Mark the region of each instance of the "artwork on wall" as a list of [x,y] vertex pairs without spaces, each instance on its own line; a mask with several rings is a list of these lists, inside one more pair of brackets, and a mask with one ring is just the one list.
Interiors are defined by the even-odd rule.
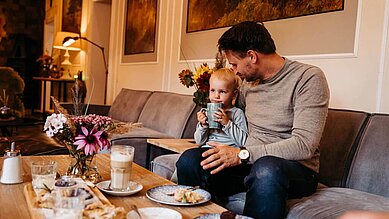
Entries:
[[[275,41],[278,53],[284,56],[316,56],[324,54],[328,55],[335,54],[353,54],[356,48],[355,45],[357,38],[359,19],[358,12],[362,6],[361,0],[348,0],[347,4],[342,1],[326,0],[316,1],[312,0],[309,2],[314,2],[318,4],[323,2],[330,3],[337,3],[338,6],[343,5],[344,9],[329,13],[319,13],[314,15],[294,17],[293,19],[279,19],[264,23]],[[182,10],[182,16],[183,20],[181,28],[180,49],[180,60],[184,61],[203,61],[214,60],[217,49],[217,42],[220,37],[230,26],[203,31],[195,31],[188,33],[187,28],[188,10]],[[189,9],[188,4],[195,0],[184,0],[183,9]],[[249,8],[240,14],[250,14],[253,8]],[[286,4],[293,2],[306,2],[306,0],[301,0],[297,1],[285,0]],[[243,2],[243,0],[237,0],[234,2]],[[212,2],[221,2],[221,0],[216,0]],[[224,2],[233,2],[229,0],[224,0]],[[282,2],[280,0],[271,2]],[[207,13],[203,12],[204,16]]]
[[321,13],[342,10],[344,9],[344,0],[323,0],[319,1],[305,0],[259,0],[255,1],[249,0],[214,0],[210,5],[208,1],[198,0],[188,0],[187,15],[187,26],[186,31],[187,33],[224,27],[231,26],[240,22],[249,20],[260,22],[294,17]]
[[155,52],[156,42],[155,44],[156,38],[157,10],[157,0],[143,0],[141,1],[127,0],[127,14],[125,32],[125,42],[124,55],[128,55],[144,53],[151,53]]
[[82,0],[63,0],[62,21],[62,31],[67,32],[80,33],[81,24],[82,6]]

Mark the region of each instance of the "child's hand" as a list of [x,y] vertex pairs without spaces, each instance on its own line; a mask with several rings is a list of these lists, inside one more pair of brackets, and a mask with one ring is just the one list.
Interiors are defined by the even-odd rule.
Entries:
[[226,126],[228,123],[230,119],[229,118],[224,110],[225,109],[219,108],[219,111],[215,112],[215,116],[217,119],[215,120],[221,124],[221,125]]
[[198,122],[203,126],[201,127],[207,128],[208,126],[207,122],[207,118],[204,111],[200,111],[198,112],[197,113],[197,118]]

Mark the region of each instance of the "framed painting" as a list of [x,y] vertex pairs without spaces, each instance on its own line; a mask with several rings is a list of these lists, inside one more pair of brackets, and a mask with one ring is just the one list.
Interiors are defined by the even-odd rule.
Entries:
[[189,0],[187,10],[187,26],[186,31],[187,33],[212,29],[230,26],[245,21],[255,21],[260,22],[287,18],[322,13],[336,11],[344,9],[344,0],[325,0],[321,1],[303,0],[259,0],[255,1],[249,0],[214,0],[210,5],[209,1],[197,0]]
[[154,53],[156,49],[156,43],[157,21],[157,0],[144,0],[140,1],[134,0],[127,0],[127,10],[126,17],[125,36],[124,51],[124,55],[129,55],[147,53]]
[[[333,54],[340,55],[345,55],[354,54],[356,49],[355,44],[358,39],[358,24],[360,24],[358,13],[361,9],[363,0],[349,0],[344,5],[342,1],[325,0],[317,1],[310,0],[313,2],[322,3],[320,2],[335,3],[339,6],[343,4],[345,9],[330,13],[320,13],[310,16],[301,16],[290,19],[280,19],[264,23],[276,44],[278,53],[290,57],[316,57],[324,55],[323,58]],[[180,50],[180,56],[178,60],[188,62],[188,61],[203,62],[213,61],[217,52],[217,42],[220,37],[229,27],[214,28],[206,31],[195,31],[188,33],[187,30],[188,18],[189,18],[187,9],[190,2],[195,0],[184,0],[182,15],[183,21],[181,27]],[[308,2],[304,0],[295,1],[287,0],[287,4],[294,2]],[[241,14],[250,14],[252,10],[249,8]],[[236,0],[235,2],[243,2],[243,0]],[[212,2],[220,2],[222,1],[216,0]],[[282,2],[280,0],[271,2]],[[229,0],[223,2],[232,2]],[[334,34],[339,32],[343,34]],[[254,2],[261,2],[259,0]]]
[[67,32],[80,33],[82,12],[82,0],[63,0],[62,15],[62,31]]

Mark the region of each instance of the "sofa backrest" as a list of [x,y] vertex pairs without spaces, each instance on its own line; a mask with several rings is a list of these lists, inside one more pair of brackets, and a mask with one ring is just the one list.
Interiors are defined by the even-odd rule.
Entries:
[[153,92],[144,90],[135,90],[123,88],[117,96],[114,101],[108,113],[109,116],[114,119],[126,122],[137,122],[141,112],[145,104]]
[[369,114],[365,112],[339,109],[329,109],[326,124],[323,133],[319,148],[320,148],[320,160],[319,181],[328,186],[344,186],[347,176],[350,164],[354,154],[356,146],[361,134],[361,130],[363,130],[369,117]]
[[346,184],[346,187],[368,192],[371,193],[384,196],[389,197],[389,114],[373,114],[369,120],[365,129],[361,137],[361,139],[357,147],[355,155],[351,165]]
[[152,127],[152,129],[172,136],[176,138],[181,138],[188,121],[193,112],[195,105],[193,101],[193,96],[189,95],[178,94],[170,92],[165,92],[155,91],[150,97],[145,104],[139,118],[138,122],[142,123],[144,127]]
[[200,106],[196,106],[191,115],[189,118],[183,133],[182,138],[190,139],[194,138],[194,134],[196,130],[196,126],[198,122],[197,117],[197,112],[200,111],[201,107]]

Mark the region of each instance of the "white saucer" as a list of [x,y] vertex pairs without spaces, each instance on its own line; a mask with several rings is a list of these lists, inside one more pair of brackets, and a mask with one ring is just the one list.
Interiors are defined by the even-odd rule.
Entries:
[[[156,219],[154,218],[163,219],[182,219],[182,217],[180,213],[174,210],[168,208],[158,207],[147,207],[145,208],[139,208],[138,210],[140,213],[142,217],[142,219]],[[127,219],[139,219],[139,216],[134,212],[136,211],[129,211],[127,215]]]
[[128,196],[136,193],[142,190],[143,188],[143,186],[137,182],[131,181],[128,183],[130,184],[126,191],[118,191],[108,190],[106,189],[110,183],[110,180],[105,180],[107,181],[103,181],[96,184],[97,188],[105,193],[106,193],[113,196]]

